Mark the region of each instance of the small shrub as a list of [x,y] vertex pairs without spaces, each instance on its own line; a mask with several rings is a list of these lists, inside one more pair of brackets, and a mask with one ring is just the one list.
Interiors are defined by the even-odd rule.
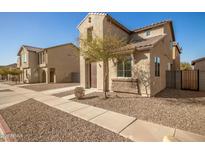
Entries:
[[85,91],[83,87],[77,87],[76,89],[75,87],[74,94],[75,92],[75,97],[78,99],[82,99],[85,95]]

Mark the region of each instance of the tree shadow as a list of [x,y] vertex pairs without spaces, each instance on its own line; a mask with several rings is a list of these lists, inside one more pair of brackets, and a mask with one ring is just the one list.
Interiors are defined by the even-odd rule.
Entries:
[[100,96],[86,96],[82,98],[80,99],[82,100],[84,100],[97,98]]

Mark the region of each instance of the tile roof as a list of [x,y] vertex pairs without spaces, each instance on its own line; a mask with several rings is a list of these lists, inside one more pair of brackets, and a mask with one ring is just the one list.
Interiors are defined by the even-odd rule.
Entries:
[[44,51],[43,50],[45,49],[37,47],[36,47],[25,45],[21,46],[25,48],[29,51],[38,52]]
[[46,49],[54,48],[64,46],[70,45],[71,46],[78,48],[77,46],[72,43],[67,43],[65,44],[57,45],[45,48]]
[[194,65],[195,65],[195,63],[205,60],[205,57],[201,57],[203,58],[199,58],[195,60],[193,60],[191,64]]
[[166,35],[160,35],[158,36],[157,36],[146,39],[143,40],[143,39],[137,41],[133,41],[130,43],[121,48],[120,48],[119,52],[123,52],[122,51],[124,52],[126,50],[134,50],[132,49],[140,51],[141,50],[148,50],[154,47],[159,41],[163,39]]
[[144,27],[138,28],[132,31],[134,32],[138,32],[146,30],[151,29],[155,27],[161,26],[167,23],[171,23],[173,21],[169,20],[164,20],[166,21],[163,21],[155,23],[152,24]]

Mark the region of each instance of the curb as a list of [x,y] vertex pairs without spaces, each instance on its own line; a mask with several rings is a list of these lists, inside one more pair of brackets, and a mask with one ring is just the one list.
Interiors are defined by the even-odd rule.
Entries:
[[2,138],[7,142],[17,142],[17,139],[16,138],[10,129],[5,121],[1,115],[0,116],[0,134],[1,132],[3,136],[6,136],[4,137]]

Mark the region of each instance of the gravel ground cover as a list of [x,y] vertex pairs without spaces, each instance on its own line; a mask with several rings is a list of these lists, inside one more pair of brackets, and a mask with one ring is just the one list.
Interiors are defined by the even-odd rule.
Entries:
[[0,113],[3,117],[12,131],[16,134],[18,141],[74,141],[131,141],[121,136],[103,128],[91,123],[73,116],[69,114],[48,106],[33,99],[29,99],[29,100],[2,110],[0,110]]
[[77,86],[80,84],[78,83],[49,83],[51,84],[41,83],[43,84],[29,85],[23,86],[20,88],[24,88],[36,91],[41,91],[54,89],[61,88],[69,87],[73,86]]
[[62,93],[53,94],[53,96],[60,97],[64,97],[65,96],[74,94],[74,90],[69,90],[71,91],[60,92]]
[[109,99],[103,99],[103,93],[94,93],[86,95],[84,99],[79,100],[73,99],[76,101],[83,103],[110,110],[131,116],[138,117],[136,118],[140,119],[160,124],[171,127],[193,132],[198,134],[205,135],[205,92],[186,91],[178,90],[166,89],[155,97],[149,98],[144,98],[139,96],[128,94],[123,94],[109,93],[110,97]]

